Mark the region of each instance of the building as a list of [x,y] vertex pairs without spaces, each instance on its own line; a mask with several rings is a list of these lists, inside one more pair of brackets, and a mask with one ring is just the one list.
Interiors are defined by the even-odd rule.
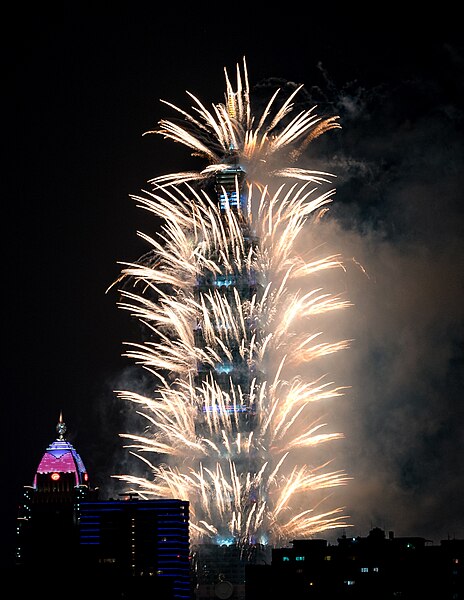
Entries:
[[[227,544],[206,543],[191,547],[192,562],[192,580],[194,587],[196,600],[218,599],[239,600],[246,600],[246,569],[248,565],[265,564],[270,561],[270,550],[269,546],[258,544],[246,544],[242,545],[235,543]],[[263,600],[267,597],[263,596]]]
[[104,598],[131,600],[146,595],[156,596],[158,600],[191,599],[189,543],[189,504],[180,500],[137,500],[132,497],[115,500],[99,501],[97,490],[90,487],[88,473],[80,456],[70,442],[65,439],[66,427],[61,415],[57,427],[58,437],[47,448],[37,468],[32,485],[25,486],[17,517],[16,565],[11,575],[14,598],[50,592],[63,594],[69,599],[85,598],[89,600]]
[[464,600],[464,540],[446,540],[438,546],[420,537],[395,537],[392,531],[387,537],[380,528],[373,528],[367,537],[340,537],[337,545],[329,545],[325,539],[294,540],[291,547],[273,549],[271,565],[247,565],[246,570],[246,600],[259,600],[263,598],[274,600],[284,598],[317,600],[321,599],[384,600],[422,600],[427,597],[443,600]]
[[23,571],[41,573],[48,570],[52,564],[58,572],[66,572],[77,558],[78,539],[77,535],[80,505],[85,499],[96,498],[97,492],[90,487],[88,473],[81,458],[71,443],[65,439],[66,426],[61,414],[56,429],[59,436],[47,448],[37,468],[32,485],[24,487],[23,497],[18,510],[17,525],[16,566]]
[[[194,333],[195,344],[201,351],[211,343],[211,327],[215,340],[216,365],[209,362],[198,362],[195,383],[196,390],[216,390],[216,396],[212,402],[209,393],[204,394],[202,413],[197,416],[196,427],[199,436],[209,438],[216,447],[223,447],[224,430],[246,438],[256,427],[256,397],[263,378],[250,354],[244,353],[244,346],[252,346],[260,340],[261,332],[256,321],[242,315],[243,307],[258,301],[263,295],[263,286],[256,269],[243,258],[254,255],[259,244],[247,218],[246,172],[239,163],[237,154],[232,147],[230,153],[222,159],[226,167],[215,174],[215,191],[224,233],[223,248],[211,248],[208,259],[215,264],[215,269],[204,268],[197,280],[194,295],[199,305],[206,304],[209,308],[209,315],[201,314]],[[239,526],[232,532],[228,522],[218,525],[217,535],[198,544],[191,550],[196,600],[212,598],[227,598],[241,600],[245,599],[245,568],[247,564],[261,562],[270,550],[256,540],[244,538]],[[227,455],[234,463],[238,479],[257,471],[256,459],[251,453],[238,459],[230,448]],[[252,489],[246,502],[251,508],[257,500]],[[233,261],[236,251],[235,246],[242,244],[241,260]],[[232,333],[244,319],[243,329],[239,333]],[[229,464],[224,460],[224,469]]]
[[[200,315],[194,334],[196,348],[203,350],[209,344],[206,320],[210,322],[215,336],[223,342],[222,346],[216,343],[215,350],[218,359],[214,366],[208,362],[198,362],[195,383],[197,388],[203,386],[220,387],[224,401],[213,404],[203,403],[203,414],[198,415],[197,428],[200,436],[208,430],[204,423],[210,419],[212,410],[218,413],[218,418],[227,425],[230,421],[233,430],[245,434],[253,430],[256,413],[256,404],[249,390],[257,389],[261,381],[254,362],[244,355],[242,346],[245,340],[231,334],[234,323],[240,323],[241,317],[238,312],[238,304],[259,300],[264,289],[258,278],[258,273],[250,266],[238,265],[231,259],[234,255],[234,244],[238,243],[234,237],[234,227],[230,225],[229,210],[233,214],[243,239],[242,256],[248,256],[257,247],[258,241],[245,217],[247,200],[245,191],[246,173],[238,163],[236,155],[232,152],[224,160],[228,167],[215,174],[215,193],[221,216],[226,248],[213,248],[207,259],[215,264],[215,269],[204,268],[197,278],[194,294],[196,300],[200,306],[209,298],[214,298],[214,304],[221,307],[223,312],[219,318],[215,318],[213,304],[209,308],[210,315]],[[259,340],[260,332],[255,323],[248,320],[245,324],[247,345],[253,340]],[[221,257],[221,252],[229,256],[228,261]],[[221,438],[220,431],[217,438],[220,444]]]
[[93,580],[103,582],[120,581],[131,587],[134,578],[139,579],[137,591],[146,593],[155,591],[164,593],[160,598],[191,599],[190,559],[189,554],[189,503],[181,500],[140,500],[129,497],[128,499],[90,502],[81,503],[79,530],[80,560],[83,567]]

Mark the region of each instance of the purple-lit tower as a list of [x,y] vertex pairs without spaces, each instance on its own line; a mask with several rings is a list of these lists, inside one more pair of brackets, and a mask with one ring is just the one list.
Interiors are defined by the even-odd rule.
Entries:
[[71,443],[65,439],[66,426],[61,414],[56,428],[58,436],[47,448],[37,468],[32,486],[25,486],[22,500],[19,507],[17,525],[16,564],[20,567],[37,572],[53,563],[63,569],[69,569],[73,560],[77,559],[78,545],[78,528],[80,505],[85,500],[96,499],[97,491],[89,487],[89,479],[87,471],[81,458]]
[[87,471],[81,458],[72,445],[72,444],[64,439],[64,435],[66,431],[66,426],[60,413],[60,418],[56,428],[59,437],[48,447],[39,464],[37,470],[34,480],[33,488],[38,492],[45,492],[55,494],[73,493],[75,488],[83,486],[87,487],[88,477]]

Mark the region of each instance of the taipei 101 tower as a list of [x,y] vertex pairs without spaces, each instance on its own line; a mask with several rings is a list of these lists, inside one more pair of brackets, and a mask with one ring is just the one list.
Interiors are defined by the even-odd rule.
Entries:
[[[143,463],[147,476],[117,475],[143,497],[186,499],[190,505],[190,538],[200,554],[211,549],[208,560],[199,559],[198,579],[211,584],[243,580],[243,574],[224,574],[225,566],[255,559],[262,549],[348,524],[342,508],[330,506],[328,489],[346,484],[349,479],[342,470],[327,471],[330,459],[319,462],[322,448],[343,437],[321,420],[321,405],[342,395],[342,389],[318,369],[310,372],[315,361],[347,347],[348,341],[325,339],[321,327],[332,311],[347,308],[350,303],[321,286],[323,271],[342,267],[339,255],[320,256],[310,234],[323,217],[334,195],[329,174],[297,165],[309,144],[328,131],[339,128],[337,117],[318,117],[313,107],[294,110],[299,85],[284,100],[277,89],[258,116],[252,114],[246,63],[237,68],[237,86],[233,89],[226,70],[226,101],[209,108],[194,96],[190,113],[166,102],[181,118],[161,121],[153,132],[183,145],[207,162],[203,169],[158,176],[149,182],[154,187],[133,199],[163,223],[158,232],[141,235],[151,248],[137,263],[126,263],[121,278],[125,283],[120,304],[143,324],[147,339],[127,344],[127,355],[153,375],[153,390],[146,396],[131,390],[117,391],[120,398],[131,402],[146,421],[145,431],[123,433],[130,449]],[[227,548],[239,558],[216,567]],[[319,446],[316,461],[311,453]]]
[[[211,307],[220,308],[219,318],[214,318],[209,333],[205,321],[205,313],[200,313],[195,328],[195,346],[204,353],[211,338],[222,341],[218,348],[217,361],[213,364],[209,361],[198,361],[195,387],[220,390],[225,401],[223,406],[208,402],[206,395],[202,407],[202,413],[197,420],[198,434],[205,435],[205,424],[212,418],[220,421],[225,418],[227,426],[237,433],[249,433],[255,428],[256,400],[254,396],[259,386],[260,377],[255,360],[250,360],[244,349],[252,343],[260,343],[260,333],[256,321],[244,316],[244,307],[259,300],[262,295],[262,286],[258,280],[259,274],[252,264],[230,260],[226,265],[222,263],[220,253],[217,248],[211,248],[208,259],[215,268],[206,268],[198,276],[194,291],[195,300],[200,305],[211,298]],[[237,155],[233,149],[227,159],[228,166],[215,175],[215,186],[222,227],[226,231],[232,222],[242,245],[240,249],[243,257],[255,255],[259,242],[243,215],[246,210],[246,173],[238,163]],[[227,253],[233,256],[233,236],[227,242]],[[243,320],[244,327],[239,336],[233,328]]]

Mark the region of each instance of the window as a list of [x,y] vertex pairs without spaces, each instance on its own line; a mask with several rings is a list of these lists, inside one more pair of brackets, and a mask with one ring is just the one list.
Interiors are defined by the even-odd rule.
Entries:
[[282,562],[289,562],[290,560],[291,559],[287,556],[283,556],[282,558]]
[[360,571],[363,573],[367,573],[369,571],[368,567],[361,567]]
[[303,556],[296,556],[295,560],[298,561],[304,561],[305,559],[305,557]]

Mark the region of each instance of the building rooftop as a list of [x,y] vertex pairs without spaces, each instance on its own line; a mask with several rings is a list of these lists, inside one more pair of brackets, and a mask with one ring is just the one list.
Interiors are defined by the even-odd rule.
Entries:
[[58,479],[62,473],[73,473],[75,476],[75,485],[79,485],[86,484],[88,479],[87,471],[81,458],[71,443],[64,439],[64,435],[66,431],[66,426],[60,413],[60,418],[56,428],[58,435],[57,439],[48,446],[38,466],[34,479],[34,488],[37,488],[37,476],[43,474],[50,474]]

